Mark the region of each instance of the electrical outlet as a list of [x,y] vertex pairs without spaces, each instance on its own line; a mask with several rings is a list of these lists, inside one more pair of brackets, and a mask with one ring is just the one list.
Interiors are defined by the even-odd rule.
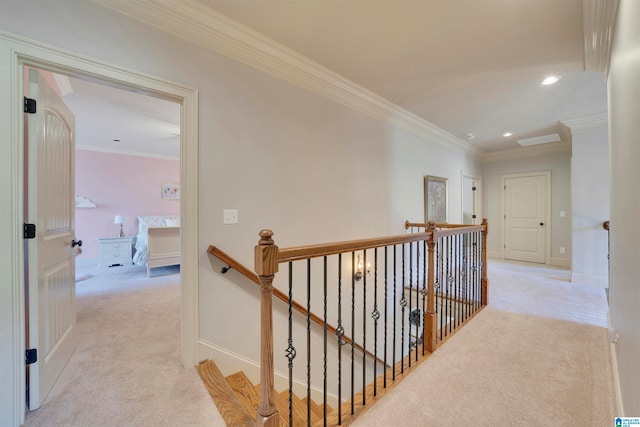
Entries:
[[565,247],[560,247],[560,252],[561,254],[565,254],[566,250],[565,251]]
[[238,210],[236,209],[227,209],[223,210],[223,224],[236,224],[239,222],[238,217]]

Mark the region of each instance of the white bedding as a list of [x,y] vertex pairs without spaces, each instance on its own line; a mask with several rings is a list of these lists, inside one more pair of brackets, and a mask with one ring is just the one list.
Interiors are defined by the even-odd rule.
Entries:
[[148,258],[148,227],[173,227],[180,226],[180,215],[155,215],[153,216],[139,216],[138,218],[139,224],[135,247],[136,251],[132,262],[137,265],[146,265]]

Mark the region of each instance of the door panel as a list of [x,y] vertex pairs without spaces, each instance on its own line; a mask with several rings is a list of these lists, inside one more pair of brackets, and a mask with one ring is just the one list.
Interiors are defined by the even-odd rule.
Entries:
[[546,192],[547,184],[545,175],[538,175],[534,176],[505,178],[505,258],[514,260],[543,263],[545,262],[545,250],[546,246],[545,237],[545,224],[547,197]]
[[28,405],[30,410],[38,409],[75,349],[74,333],[76,321],[75,308],[75,254],[71,242],[75,239],[74,228],[74,149],[75,121],[73,115],[60,98],[36,70],[29,70],[29,96],[37,101],[36,114],[25,115],[28,122],[28,143],[27,214],[29,222],[36,224],[36,238],[28,241],[28,277],[27,284],[28,306],[28,337],[29,347],[38,349],[38,362],[28,366]]

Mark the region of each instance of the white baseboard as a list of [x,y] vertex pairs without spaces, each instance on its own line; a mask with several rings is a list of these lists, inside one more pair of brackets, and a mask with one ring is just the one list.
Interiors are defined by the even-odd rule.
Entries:
[[567,258],[565,258],[551,257],[550,262],[552,266],[554,266],[566,268],[570,268],[571,266],[571,260]]
[[[617,361],[617,354],[616,343],[610,343],[610,349],[612,361],[613,378],[614,382],[614,388],[616,403],[616,416],[624,417],[625,415],[622,397],[621,387],[620,382],[620,378]],[[610,314],[607,315],[610,334],[613,329],[611,322]]]
[[504,259],[504,255],[502,251],[489,251],[488,249],[487,253],[487,257],[493,259]]
[[[199,339],[198,360],[210,359],[214,361],[222,374],[226,376],[242,370],[254,384],[260,383],[260,365],[256,362],[233,352],[218,346],[205,340]],[[277,391],[287,390],[289,386],[287,374],[281,372],[275,371],[274,376],[274,386]],[[293,384],[294,393],[301,397],[305,397],[307,392],[307,387],[306,383],[294,379]],[[311,388],[311,397],[316,402],[323,402],[323,390],[313,386]],[[336,394],[327,392],[327,403],[333,407],[337,407],[338,398]]]
[[600,276],[590,275],[572,272],[571,275],[571,282],[579,284],[593,287],[606,288],[608,287],[608,280],[606,276]]

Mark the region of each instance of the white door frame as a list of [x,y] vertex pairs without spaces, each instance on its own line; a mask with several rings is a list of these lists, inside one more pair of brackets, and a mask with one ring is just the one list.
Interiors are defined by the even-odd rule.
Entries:
[[[482,201],[482,178],[480,175],[476,175],[462,171],[461,175],[461,210],[464,208],[464,178],[470,178],[476,181],[476,191],[474,195],[475,212],[476,216],[475,226],[481,223],[483,218]],[[462,210],[461,212],[461,224],[464,213]]]
[[24,260],[22,228],[23,218],[24,137],[22,105],[23,79],[22,66],[28,65],[41,69],[83,78],[125,89],[137,91],[181,104],[181,182],[182,190],[181,205],[182,229],[181,302],[182,364],[186,367],[194,366],[197,361],[198,337],[198,164],[198,93],[195,89],[77,54],[0,30],[0,148],[4,154],[0,158],[0,191],[6,197],[0,205],[0,237],[3,247],[0,263],[0,301],[1,308],[8,308],[0,319],[1,338],[11,335],[11,354],[0,350],[0,363],[13,365],[11,378],[6,379],[12,386],[9,395],[13,401],[2,404],[1,410],[13,408],[12,425],[23,424],[25,409],[25,366],[24,362],[25,332]]
[[510,178],[521,178],[537,176],[545,176],[546,188],[545,187],[546,197],[545,202],[546,206],[545,211],[545,265],[551,265],[551,178],[551,171],[535,171],[530,172],[500,175],[500,234],[500,248],[501,258],[505,259],[505,209],[505,190],[506,180]]

